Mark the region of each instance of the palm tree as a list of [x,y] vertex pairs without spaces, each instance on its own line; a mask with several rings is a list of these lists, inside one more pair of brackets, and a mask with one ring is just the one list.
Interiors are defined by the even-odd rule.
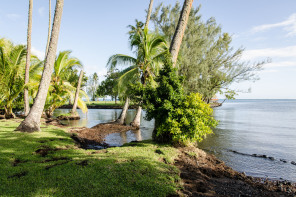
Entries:
[[36,87],[36,83],[38,79],[38,75],[40,71],[43,63],[39,61],[37,57],[31,55],[31,66],[29,67],[30,79],[29,83],[25,84],[24,73],[25,75],[26,54],[27,56],[26,49],[26,45],[14,45],[8,40],[4,39],[0,39],[0,100],[0,105],[4,107],[5,111],[5,118],[14,118],[15,116],[12,110],[16,100],[21,97],[20,93],[24,90],[25,86],[31,90]]
[[77,110],[76,112],[77,106],[77,105],[79,97],[79,93],[81,85],[81,83],[83,76],[83,70],[81,70],[79,78],[78,83],[76,90],[74,101],[73,107],[71,113],[72,116],[77,116]]
[[25,119],[26,120],[22,121],[17,130],[25,132],[29,132],[40,131],[40,120],[44,107],[50,83],[51,77],[53,70],[58,41],[60,27],[62,15],[63,10],[64,0],[57,0],[56,5],[54,19],[48,53],[45,60],[45,64],[38,92],[32,107],[28,115]]
[[[138,79],[144,86],[147,82],[152,83],[155,81],[153,79],[157,74],[162,64],[163,57],[167,50],[167,45],[165,39],[161,36],[157,34],[153,33],[148,33],[148,29],[144,27],[144,30],[140,31],[134,35],[131,39],[131,49],[135,48],[136,58],[127,55],[119,54],[114,55],[109,58],[107,65],[110,71],[116,67],[116,66],[121,64],[126,65],[130,65],[130,69],[119,78],[119,87],[128,83],[132,80]],[[138,107],[136,117],[132,123],[133,126],[139,127],[140,123],[141,107]]]
[[96,72],[91,76],[90,75],[89,81],[89,85],[87,89],[88,92],[91,96],[92,101],[95,101],[96,97],[96,93],[98,88],[98,82],[99,78]]
[[178,23],[170,46],[170,52],[172,56],[173,67],[177,66],[176,65],[178,55],[179,51],[182,41],[187,24],[189,16],[192,6],[193,0],[185,0],[183,6]]
[[48,29],[48,35],[46,48],[45,57],[47,55],[48,51],[49,43],[50,39],[51,27],[51,0],[49,0],[49,22],[48,26],[49,24]]
[[[32,23],[32,18],[33,4],[33,0],[29,0],[29,4],[28,21],[27,39],[27,51],[26,60],[25,77],[25,83],[26,85],[29,81],[29,73],[31,54],[31,41]],[[29,97],[28,90],[26,87],[24,90],[24,115],[27,116],[29,112],[30,108],[29,103]]]
[[[82,69],[82,65],[80,61],[76,58],[70,56],[71,51],[61,51],[57,57],[54,66],[54,70],[48,93],[45,104],[45,112],[48,118],[52,117],[54,110],[59,107],[65,104],[69,99],[73,99],[77,89],[67,80],[69,75],[70,75],[73,68],[77,67]],[[87,110],[86,104],[82,101],[81,97],[83,96],[88,97],[84,91],[80,91],[80,98],[77,99],[78,105],[85,113]]]
[[153,0],[150,0],[149,8],[147,14],[145,25],[146,28],[148,28],[151,14],[153,5]]

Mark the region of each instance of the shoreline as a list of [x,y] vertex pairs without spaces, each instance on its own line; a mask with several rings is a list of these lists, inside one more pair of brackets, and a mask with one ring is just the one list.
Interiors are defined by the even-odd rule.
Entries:
[[[173,148],[178,155],[173,162],[169,162],[165,157],[158,161],[166,165],[171,165],[175,167],[180,171],[178,175],[180,178],[183,186],[177,192],[178,196],[243,196],[283,196],[294,197],[296,194],[296,183],[284,180],[271,180],[249,176],[247,176],[243,173],[235,171],[213,155],[195,147],[190,147],[180,148]],[[99,124],[90,129],[86,128],[71,128],[59,123],[59,121],[43,119],[42,122],[49,126],[52,125],[63,128],[66,133],[75,133],[79,140],[78,141],[73,138],[79,147],[83,149],[86,148],[80,145],[81,138],[85,144],[100,145],[104,144],[104,137],[110,133],[121,132],[132,129],[130,126],[120,125],[112,123]],[[131,142],[122,146],[122,148],[127,147],[145,147],[147,142],[149,144],[153,142],[151,141],[139,141]],[[114,150],[106,144],[106,146],[101,148],[108,152]],[[156,154],[161,155],[165,153],[155,150]],[[101,150],[92,150],[96,153]],[[100,136],[93,135],[100,133]],[[19,118],[17,122],[22,121]],[[160,147],[164,145],[156,145]],[[112,131],[109,129],[113,127]],[[118,150],[119,146],[115,149]],[[105,148],[111,148],[110,150]]]
[[[184,183],[184,188],[179,195],[198,196],[226,196],[231,195],[238,196],[243,194],[247,196],[290,196],[294,197],[296,194],[296,183],[285,180],[273,180],[257,177],[248,176],[244,173],[233,170],[222,161],[218,159],[213,155],[195,147],[188,147],[184,148],[177,148],[180,153],[179,157],[175,161],[173,165],[177,167],[180,171],[180,176]],[[109,134],[117,131],[114,130],[110,132],[104,128],[108,128],[117,124],[111,123],[106,123],[104,124],[99,124],[94,127],[89,129],[85,128],[76,129],[71,129],[69,133],[75,133],[78,135],[72,138],[82,147],[86,147],[87,143],[91,141],[91,147],[99,147],[99,149],[113,148],[104,143],[104,137]],[[123,132],[127,130],[131,130],[130,126],[120,125],[115,129],[122,129],[118,132]],[[94,137],[93,132],[98,133],[97,130],[104,130],[102,135],[99,137]],[[144,141],[142,141],[133,141],[122,146],[135,145]]]

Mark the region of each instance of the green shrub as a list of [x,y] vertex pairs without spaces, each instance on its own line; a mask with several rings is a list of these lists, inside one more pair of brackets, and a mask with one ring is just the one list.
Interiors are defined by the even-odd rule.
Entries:
[[[155,128],[153,132],[153,139],[158,142],[169,142],[178,145],[189,145],[200,141],[208,134],[212,133],[212,128],[217,125],[217,121],[212,116],[213,111],[209,105],[202,101],[201,96],[197,93],[192,93],[188,95],[185,95],[183,90],[182,83],[183,78],[176,74],[176,69],[172,67],[171,63],[169,61],[160,72],[159,76],[155,79],[158,83],[158,87],[154,88],[151,86],[147,86],[146,88],[142,88],[144,106],[147,110],[146,119],[150,120],[155,119]],[[140,90],[138,85],[136,92]]]

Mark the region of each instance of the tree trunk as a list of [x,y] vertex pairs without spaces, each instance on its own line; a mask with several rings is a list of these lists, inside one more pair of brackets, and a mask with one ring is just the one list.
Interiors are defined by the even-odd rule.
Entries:
[[47,56],[49,44],[51,31],[51,0],[49,0],[49,19],[48,34],[47,43],[46,47],[45,58]]
[[140,126],[141,115],[142,107],[140,106],[138,106],[136,113],[136,115],[132,123],[131,122],[131,126],[139,128]]
[[148,28],[149,23],[152,10],[153,4],[153,0],[150,0],[149,8],[147,14],[145,25],[145,28]]
[[[29,0],[29,5],[28,18],[28,22],[27,39],[27,52],[26,59],[25,76],[25,83],[26,85],[29,81],[29,72],[30,66],[31,48],[31,43],[32,25],[32,18],[33,4],[33,0]],[[29,98],[28,89],[27,86],[24,90],[24,115],[27,116],[29,112],[30,108],[29,103]]]
[[6,120],[7,119],[16,118],[16,117],[12,110],[12,106],[4,106],[5,112],[4,116]]
[[72,116],[79,116],[76,110],[77,108],[77,104],[79,96],[79,94],[81,83],[83,76],[83,70],[81,70],[78,83],[76,90],[76,91],[73,107],[71,113]]
[[119,117],[116,121],[116,122],[120,124],[124,124],[125,122],[126,117],[129,106],[129,98],[127,97],[125,101],[124,107],[123,108]]
[[33,106],[28,115],[25,119],[19,126],[17,130],[21,131],[28,132],[40,131],[40,120],[44,107],[45,102],[47,95],[51,79],[51,76],[53,72],[54,64],[57,48],[59,33],[62,15],[63,10],[64,0],[57,0],[56,5],[54,19],[51,36],[48,52],[48,53],[45,60],[45,64],[37,95],[34,102]]
[[170,47],[170,52],[172,56],[172,59],[173,67],[175,67],[179,51],[182,41],[187,24],[189,16],[192,6],[193,0],[185,0],[183,6],[178,23],[177,27],[174,34]]
[[47,118],[51,118],[53,116],[53,112],[54,112],[51,107],[49,109],[45,111],[45,114]]

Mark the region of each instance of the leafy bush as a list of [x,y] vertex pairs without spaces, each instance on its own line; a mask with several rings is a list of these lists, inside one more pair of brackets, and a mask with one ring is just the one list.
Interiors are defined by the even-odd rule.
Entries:
[[[192,93],[188,95],[185,95],[182,85],[183,78],[176,74],[176,69],[172,67],[170,60],[160,72],[160,74],[156,79],[159,85],[156,89],[151,86],[147,86],[146,88],[142,88],[143,100],[146,110],[147,108],[146,118],[147,120],[155,119],[155,128],[153,132],[153,140],[160,142],[170,142],[176,145],[188,145],[200,141],[208,134],[212,133],[212,128],[217,125],[217,121],[212,116],[213,111],[209,105],[202,101],[202,97],[197,93]],[[136,91],[140,91],[139,85],[137,86]]]

